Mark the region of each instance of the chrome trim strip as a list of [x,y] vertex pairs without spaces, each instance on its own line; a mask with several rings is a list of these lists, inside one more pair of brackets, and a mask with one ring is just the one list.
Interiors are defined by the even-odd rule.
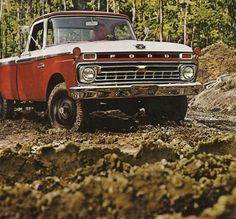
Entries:
[[[82,61],[81,59],[82,63],[79,59],[76,67],[76,68],[80,65],[87,65],[87,64],[91,65],[91,63],[96,64],[102,64],[106,63],[104,64],[117,63],[115,64],[120,63],[119,60],[113,61],[108,60],[104,61],[99,61],[98,59],[95,63],[94,61],[92,62],[83,62],[83,59]],[[163,64],[163,60],[159,61],[154,60],[146,61],[134,60],[130,60],[126,61],[122,60],[122,63],[129,63],[127,64],[137,63],[137,65],[149,63],[154,63]],[[168,63],[175,64],[191,64],[195,65],[195,63],[191,60],[192,61],[185,60],[181,60],[179,61],[164,61],[165,65],[166,63],[170,64]]]
[[160,84],[162,85],[156,84],[144,84],[144,83],[141,85],[133,85],[115,86],[111,86],[113,85],[107,86],[103,86],[101,87],[90,85],[83,86],[71,87],[70,90],[82,90],[89,89],[87,90],[94,89],[92,90],[107,89],[121,89],[125,88],[140,87],[146,87],[152,85],[152,86],[161,87],[184,87],[201,86],[202,88],[202,84],[199,82],[193,82],[191,83],[168,84]]
[[94,86],[72,87],[70,89],[72,97],[76,100],[79,99],[104,99],[127,98],[140,97],[163,96],[168,96],[191,95],[195,95],[199,93],[202,89],[202,84],[198,82],[193,83],[177,84],[146,84],[136,85],[114,86],[106,86],[100,87]]
[[0,66],[9,65],[18,63],[17,62],[17,60],[13,60],[15,61],[2,62],[2,64],[0,61]]
[[60,53],[49,55],[41,56],[35,57],[37,56],[33,57],[29,57],[23,58],[21,60],[21,58],[17,60],[17,63],[25,63],[35,61],[43,60],[47,58],[51,58],[62,55],[68,55],[72,53],[68,52],[64,53],[66,52],[62,53]]
[[[134,66],[130,64],[134,64],[133,63],[136,64],[135,62],[131,63],[128,64],[130,65],[119,65],[122,67],[138,67],[141,65]],[[161,63],[158,65],[153,64],[151,67],[161,67],[159,66],[166,67],[171,67],[171,65],[162,65]],[[107,65],[109,64],[108,62],[106,67],[104,64],[105,67],[109,68],[120,67],[116,65],[113,66],[111,65]],[[180,64],[178,63],[170,63],[173,64]],[[148,62],[151,63],[156,63],[154,62]],[[145,67],[148,67],[146,64]]]
[[[119,73],[117,74],[121,73],[120,74],[124,73],[124,71],[103,71],[102,74],[108,74]],[[171,70],[172,71],[162,70],[164,71],[159,70],[155,70],[155,72],[161,72],[159,73],[164,72],[172,72],[179,73],[179,71],[175,70],[177,71]],[[127,73],[136,73],[133,71],[125,71],[126,74]],[[155,73],[151,71],[150,71],[146,71],[146,74]]]
[[[98,88],[106,86],[114,86],[112,87],[122,86],[131,85],[131,82],[133,82],[132,85],[143,84],[154,84],[155,81],[147,81],[149,80],[145,81],[141,80],[140,81],[136,80],[137,81],[130,81],[116,82],[116,83],[112,81],[111,81],[104,83],[100,84],[102,83],[92,83],[92,85],[96,86]],[[165,84],[169,84],[173,85],[177,83],[178,83],[182,82],[178,80],[174,80],[170,82],[171,81],[166,81],[162,80],[164,81],[159,81],[159,84],[155,83],[155,85]],[[80,84],[80,87],[84,87],[84,84]]]
[[31,62],[35,60],[41,60],[44,58],[32,57],[28,57],[26,58],[17,60],[17,63],[24,63]]

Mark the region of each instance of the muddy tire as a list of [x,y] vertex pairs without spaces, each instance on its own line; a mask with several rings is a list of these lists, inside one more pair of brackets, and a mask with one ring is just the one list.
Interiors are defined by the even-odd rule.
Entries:
[[48,103],[48,114],[52,127],[57,128],[64,128],[68,129],[72,128],[75,122],[76,118],[76,104],[74,100],[70,97],[69,97],[67,93],[66,85],[65,83],[61,83],[57,85],[53,88],[53,89],[49,96]]
[[145,110],[148,117],[149,117],[153,120],[157,121],[164,120],[177,121],[184,120],[185,117],[187,112],[187,97],[185,96],[176,96],[174,97],[160,97],[153,99],[149,100],[146,104]]
[[6,119],[11,118],[14,116],[14,102],[11,100],[7,100],[3,97],[2,96],[1,94],[0,96],[0,119],[2,120]]
[[77,102],[76,100],[76,117],[74,125],[72,129],[72,131],[86,131],[88,127],[89,121],[89,110],[87,109],[86,108],[84,103],[78,100]]

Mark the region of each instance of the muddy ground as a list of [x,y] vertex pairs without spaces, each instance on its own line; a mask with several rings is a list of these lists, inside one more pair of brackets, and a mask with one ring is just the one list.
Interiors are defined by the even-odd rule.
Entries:
[[[189,99],[189,109],[186,119],[178,123],[172,122],[153,123],[147,118],[142,110],[133,117],[128,117],[119,112],[103,113],[97,113],[90,122],[89,129],[85,132],[52,129],[49,125],[48,117],[43,114],[37,114],[30,109],[16,112],[16,117],[12,120],[0,121],[0,218],[39,218],[87,218],[116,218],[193,219],[199,218],[204,219],[236,219],[236,78],[229,83],[223,84],[210,90],[206,90],[194,98]],[[211,69],[213,75],[210,80],[219,74],[222,65],[214,51],[220,46],[211,46],[200,61],[200,68],[202,76]],[[235,55],[224,61],[230,66],[234,65]],[[206,62],[210,57],[214,57],[216,62]],[[220,51],[228,51],[223,44]],[[200,79],[206,82],[208,76],[205,76]],[[229,50],[234,54],[234,50]]]
[[236,116],[221,116],[199,112],[190,109],[185,121],[179,123],[171,122],[164,122],[160,124],[152,124],[145,116],[143,112],[131,118],[125,117],[116,112],[106,115],[102,114],[94,117],[89,131],[84,133],[73,131],[51,129],[48,125],[47,117],[30,111],[18,112],[15,119],[0,122],[0,218],[155,218],[159,219],[172,218],[236,218]]

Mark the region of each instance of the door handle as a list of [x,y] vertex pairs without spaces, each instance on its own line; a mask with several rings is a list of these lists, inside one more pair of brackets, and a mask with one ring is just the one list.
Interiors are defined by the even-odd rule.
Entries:
[[38,66],[39,69],[43,69],[45,67],[44,63],[39,63]]

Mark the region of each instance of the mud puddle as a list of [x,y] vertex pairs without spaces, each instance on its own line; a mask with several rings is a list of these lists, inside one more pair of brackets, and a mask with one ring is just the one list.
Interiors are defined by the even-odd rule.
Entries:
[[207,127],[214,128],[224,131],[235,132],[236,134],[236,116],[224,114],[224,115],[217,113],[213,113],[197,111],[192,109],[188,114],[186,119],[193,120],[194,120],[207,126]]

